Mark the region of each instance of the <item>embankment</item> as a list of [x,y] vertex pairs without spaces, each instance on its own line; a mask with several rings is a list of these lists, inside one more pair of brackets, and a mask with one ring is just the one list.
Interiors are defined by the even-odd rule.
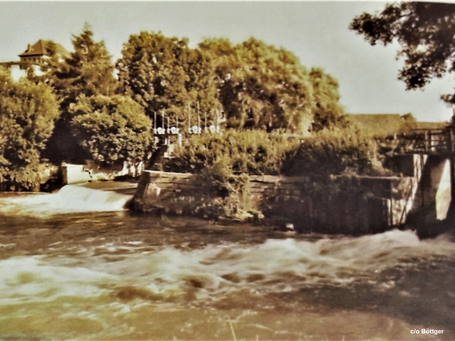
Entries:
[[[433,223],[445,219],[450,203],[450,184],[446,180],[450,170],[445,159],[414,155],[405,155],[397,159],[397,164],[403,171],[400,176],[388,177],[344,176],[318,177],[250,176],[248,185],[239,197],[238,204],[239,210],[250,213],[250,217],[257,217],[262,215],[278,224],[293,224],[297,230],[331,233],[362,234],[381,232],[413,223],[418,230],[425,233]],[[210,198],[200,185],[196,175],[190,174],[143,171],[133,202],[133,207],[136,211],[147,212],[165,212],[171,214],[199,215],[218,198]]]

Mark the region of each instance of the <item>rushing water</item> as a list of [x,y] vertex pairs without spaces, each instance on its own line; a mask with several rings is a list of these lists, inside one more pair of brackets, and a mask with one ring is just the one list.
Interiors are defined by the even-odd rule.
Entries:
[[[113,193],[68,186],[55,194],[0,199],[0,340],[262,340],[455,340],[455,245],[444,236],[431,240],[419,240],[413,231],[392,231],[381,234],[358,237],[288,234],[263,227],[250,225],[223,226],[200,220],[184,218],[159,218],[132,214],[121,209],[128,197]],[[422,334],[422,329],[445,330],[440,335]]]

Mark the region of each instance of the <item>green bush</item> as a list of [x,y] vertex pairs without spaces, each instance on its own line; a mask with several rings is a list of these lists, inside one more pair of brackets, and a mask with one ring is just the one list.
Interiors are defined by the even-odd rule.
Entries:
[[346,129],[328,130],[324,130],[308,138],[303,139],[299,147],[289,152],[282,170],[282,173],[286,175],[339,175],[343,174],[360,175],[383,175],[388,172],[383,168],[382,163],[383,158],[379,152],[378,142],[371,136],[353,128],[344,128]]
[[299,139],[285,134],[269,134],[264,131],[255,130],[251,131],[239,131],[229,130],[223,134],[203,135],[196,135],[191,137],[186,145],[176,149],[173,158],[167,160],[164,166],[165,170],[169,171],[198,173],[207,167],[213,165],[218,162],[222,162],[232,173],[237,174],[245,173],[252,175],[261,175],[265,174],[274,175],[280,174],[283,164],[286,159],[288,153],[292,150],[297,148],[299,144]]
[[383,175],[389,172],[382,167],[384,149],[375,138],[354,128],[345,128],[333,130],[324,130],[306,138],[299,137],[282,134],[268,134],[263,131],[228,131],[223,134],[192,136],[187,145],[177,148],[173,158],[167,160],[164,166],[166,171],[199,173],[206,168],[217,163],[222,163],[234,174],[245,173],[251,175],[287,175],[291,176],[306,175],[339,175],[343,174],[360,175]]
[[227,131],[222,134],[192,136],[186,145],[176,149],[173,158],[166,160],[164,166],[167,171],[196,173],[199,187],[207,199],[194,210],[198,213],[209,218],[225,217],[233,219],[252,218],[252,214],[248,210],[249,181],[247,175],[324,176],[325,180],[318,189],[312,188],[324,197],[330,192],[329,197],[336,197],[341,190],[345,191],[352,181],[338,183],[329,175],[383,175],[388,173],[382,166],[378,142],[372,137],[352,128],[344,128],[336,130],[324,130],[306,138],[281,134],[268,134],[263,131]]
[[69,112],[72,116],[70,129],[85,152],[97,163],[104,165],[122,164],[126,161],[130,164],[136,164],[145,159],[146,154],[152,142],[152,136],[150,132],[151,120],[145,115],[141,106],[128,97],[119,95],[105,96],[100,95],[88,97],[81,95],[76,102],[70,105]]
[[231,171],[229,166],[225,160],[220,160],[203,169],[198,175],[196,179],[198,186],[207,199],[203,204],[196,208],[197,213],[213,219],[224,218],[237,219],[241,220],[252,217],[245,210],[246,198],[249,192],[249,179],[246,174],[234,175]]

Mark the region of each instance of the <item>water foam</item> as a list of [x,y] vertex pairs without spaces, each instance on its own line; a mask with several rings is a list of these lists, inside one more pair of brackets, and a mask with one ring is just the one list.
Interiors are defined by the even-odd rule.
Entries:
[[66,185],[56,193],[36,195],[24,197],[10,198],[0,199],[0,213],[11,215],[19,215],[39,217],[45,217],[57,214],[88,212],[121,211],[125,209],[126,202],[131,199],[131,196],[105,191],[86,188],[74,185]]
[[61,297],[70,297],[81,298],[96,297],[107,291],[99,287],[99,284],[113,281],[114,277],[102,272],[98,272],[82,267],[70,267],[53,265],[38,256],[33,256],[29,257],[14,257],[0,261],[0,305],[19,304],[30,302],[49,302]]
[[240,244],[214,245],[190,251],[184,251],[169,247],[148,255],[134,255],[114,263],[100,263],[94,268],[97,272],[102,269],[114,275],[122,276],[123,280],[130,278],[135,280],[126,281],[132,286],[140,287],[150,291],[153,297],[174,297],[195,290],[198,298],[221,297],[230,292],[247,289],[269,292],[293,291],[305,287],[319,285],[349,285],[354,282],[383,283],[388,289],[394,285],[391,280],[381,275],[384,271],[398,267],[404,268],[418,265],[433,257],[450,256],[455,255],[455,244],[443,241],[420,241],[413,231],[394,231],[357,238],[323,239],[314,242],[291,239],[281,240],[269,240],[262,244],[245,246]]
[[[271,239],[261,244],[253,245],[236,244],[210,245],[204,248],[185,251],[168,246],[152,253],[125,253],[114,261],[105,255],[91,256],[75,259],[66,258],[16,257],[0,261],[0,304],[9,304],[27,301],[53,300],[59,297],[77,296],[82,297],[99,296],[107,292],[121,300],[140,300],[165,302],[171,299],[184,299],[191,297],[200,302],[213,301],[244,290],[264,294],[297,291],[303,288],[324,285],[348,286],[356,281],[387,289],[395,286],[392,281],[381,274],[397,267],[418,267],[420,263],[439,257],[453,257],[455,253],[455,244],[446,241],[428,240],[420,241],[413,231],[394,231],[356,238],[350,237],[335,239],[324,238],[317,241],[310,241],[290,239],[280,240]],[[135,245],[139,250],[143,245]]]

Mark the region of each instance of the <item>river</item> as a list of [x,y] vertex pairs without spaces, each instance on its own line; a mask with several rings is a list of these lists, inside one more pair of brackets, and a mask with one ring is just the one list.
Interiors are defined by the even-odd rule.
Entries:
[[[0,198],[0,340],[355,340],[455,340],[455,245],[444,235],[434,239],[420,240],[413,231],[391,231],[381,234],[355,237],[284,233],[265,227],[244,224],[228,226],[191,218],[161,218],[135,214],[121,209],[128,197],[116,193],[71,186],[67,186],[55,194]],[[434,334],[421,334],[427,330]]]

